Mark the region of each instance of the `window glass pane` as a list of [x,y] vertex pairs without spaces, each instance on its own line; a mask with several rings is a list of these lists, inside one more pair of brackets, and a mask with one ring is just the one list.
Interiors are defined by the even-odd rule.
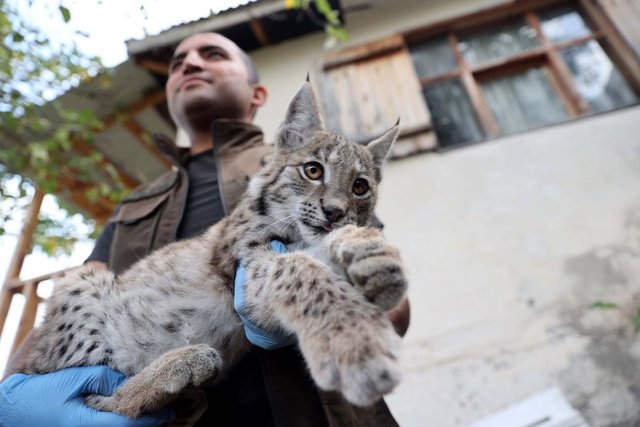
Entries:
[[466,92],[459,79],[452,79],[424,88],[423,93],[432,116],[432,122],[438,138],[439,145],[444,147],[467,142],[479,141],[483,136]]
[[587,43],[563,50],[562,55],[572,73],[577,90],[590,105],[592,112],[603,112],[638,102],[638,98],[634,92],[597,42],[591,41]]
[[503,133],[506,134],[525,130],[565,120],[568,118],[566,111],[547,79],[545,72],[540,68],[532,68],[522,73],[486,82],[481,85],[488,103]]
[[541,22],[542,30],[545,35],[554,42],[558,42],[576,38],[589,35],[591,31],[580,15],[575,9],[567,7],[553,9],[539,13],[539,18]]
[[466,61],[473,65],[506,57],[538,46],[534,29],[521,21],[500,25],[493,29],[472,34],[460,39],[459,43],[459,47]]
[[428,41],[411,47],[411,55],[419,77],[421,78],[430,77],[455,69],[457,66],[454,57],[447,39],[443,37],[437,39]]

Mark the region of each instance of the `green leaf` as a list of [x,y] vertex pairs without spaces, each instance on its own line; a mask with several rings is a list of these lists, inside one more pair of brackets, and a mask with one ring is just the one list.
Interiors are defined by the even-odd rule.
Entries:
[[65,23],[67,23],[70,21],[71,17],[70,10],[62,5],[60,5],[59,8],[61,14]]
[[24,40],[24,36],[21,33],[15,32],[12,35],[13,41],[17,43],[19,43],[23,41]]
[[334,37],[338,40],[343,41],[349,40],[349,36],[347,31],[340,27],[331,26],[327,26],[326,28],[326,32],[327,32],[329,36]]
[[605,301],[596,301],[589,306],[590,309],[598,309],[602,310],[613,309],[619,308],[617,304]]
[[636,333],[640,331],[640,309],[638,309],[635,314],[633,320],[634,330]]

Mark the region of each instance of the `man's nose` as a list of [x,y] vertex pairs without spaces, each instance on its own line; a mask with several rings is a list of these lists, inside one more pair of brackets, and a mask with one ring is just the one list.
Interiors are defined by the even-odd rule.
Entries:
[[183,69],[185,73],[202,70],[203,66],[203,59],[196,50],[188,52],[183,61]]

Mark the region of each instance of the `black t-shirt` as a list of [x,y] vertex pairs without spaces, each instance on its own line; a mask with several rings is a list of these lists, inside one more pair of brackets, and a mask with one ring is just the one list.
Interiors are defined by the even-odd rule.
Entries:
[[177,234],[177,240],[188,238],[199,234],[224,217],[224,212],[219,187],[216,165],[212,149],[191,157],[185,167],[189,177],[189,186],[185,210]]
[[[210,226],[214,224],[224,217],[224,212],[220,192],[216,165],[212,149],[191,157],[185,166],[189,179],[189,186],[184,214],[178,229],[176,239],[180,240],[198,235]],[[108,264],[109,254],[115,228],[115,224],[109,221],[97,240],[92,252],[86,261],[100,261]]]

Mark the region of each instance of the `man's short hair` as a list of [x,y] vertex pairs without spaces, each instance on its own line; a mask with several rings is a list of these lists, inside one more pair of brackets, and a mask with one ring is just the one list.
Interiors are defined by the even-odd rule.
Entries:
[[249,80],[249,84],[258,84],[260,80],[256,65],[252,59],[242,48],[238,47],[241,57],[245,65],[248,72]]

